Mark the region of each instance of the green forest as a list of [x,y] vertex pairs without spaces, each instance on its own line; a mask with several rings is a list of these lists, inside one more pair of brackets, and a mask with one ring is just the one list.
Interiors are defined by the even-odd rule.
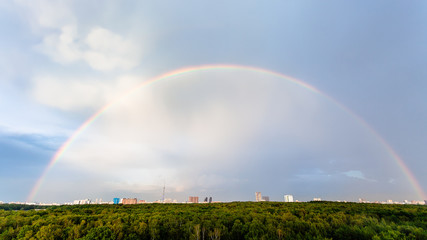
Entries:
[[201,239],[359,239],[427,239],[427,205],[401,205],[325,202],[292,203],[274,202],[233,202],[231,203],[194,204],[149,204],[127,205],[72,205],[56,206],[45,209],[34,209],[26,210],[18,206],[13,211],[1,204],[0,211],[0,239]]

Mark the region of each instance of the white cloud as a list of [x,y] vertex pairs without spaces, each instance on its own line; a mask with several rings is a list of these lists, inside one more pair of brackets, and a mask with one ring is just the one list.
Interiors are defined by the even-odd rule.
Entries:
[[66,64],[78,61],[84,61],[91,67],[96,70],[103,71],[108,71],[117,69],[122,70],[128,70],[138,65],[141,54],[141,48],[131,40],[112,32],[107,29],[99,27],[94,28],[85,36],[78,32],[77,26],[73,25],[67,25],[60,28],[58,32],[52,33],[44,37],[42,44],[36,47],[42,52],[50,57],[55,61],[61,63]]
[[44,75],[41,75],[33,79],[32,96],[39,102],[45,105],[68,111],[96,110],[114,99],[125,91],[141,82],[143,78],[134,76],[122,76],[115,79],[98,79],[60,76],[52,76],[48,74]]
[[56,112],[49,108],[34,102],[32,98],[25,97],[14,88],[3,85],[0,91],[0,111],[1,113],[0,128],[4,128],[13,134],[36,134],[54,136],[66,136],[70,133],[70,129],[64,128],[69,122],[56,114]]
[[35,85],[33,91],[34,97],[40,102],[46,105],[52,106],[64,110],[76,110],[89,107],[101,107],[104,101],[102,94],[104,86],[102,83],[98,82],[88,83],[87,81],[75,80],[67,80],[63,79],[59,80],[57,78],[47,77],[39,77],[35,79]]
[[116,69],[116,68],[126,70],[134,67],[139,64],[140,47],[129,39],[124,39],[123,37],[103,28],[97,27],[90,31],[85,40],[86,43],[89,49],[83,53],[84,59],[89,65],[95,69],[105,71]]
[[128,36],[124,36],[102,27],[98,26],[80,26],[73,13],[71,2],[62,1],[58,2],[51,2],[42,0],[32,1],[17,0],[16,2],[27,10],[29,18],[28,20],[38,31],[42,36],[42,40],[41,44],[37,45],[36,49],[50,57],[54,61],[63,64],[70,64],[78,61],[82,61],[86,63],[95,70],[101,71],[122,70],[128,70],[138,65],[142,54],[141,44],[137,44],[136,41]]
[[26,16],[28,17],[28,21],[36,28],[49,28],[56,29],[60,28],[65,25],[75,22],[75,18],[72,13],[70,5],[70,1],[59,1],[37,0],[15,0],[16,3],[24,8],[27,12]]
[[77,29],[75,25],[67,25],[60,28],[60,32],[50,34],[44,38],[42,44],[38,46],[38,49],[53,59],[54,61],[62,63],[70,63],[82,59],[83,53],[81,50],[81,45],[78,41]]

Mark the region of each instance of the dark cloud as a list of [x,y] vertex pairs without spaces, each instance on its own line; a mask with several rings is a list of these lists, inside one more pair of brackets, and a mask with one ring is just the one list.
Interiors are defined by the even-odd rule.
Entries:
[[1,169],[0,167],[1,182],[0,191],[1,201],[25,201],[26,198],[32,186],[40,176],[55,151],[56,139],[40,135],[10,134],[0,133],[0,159]]

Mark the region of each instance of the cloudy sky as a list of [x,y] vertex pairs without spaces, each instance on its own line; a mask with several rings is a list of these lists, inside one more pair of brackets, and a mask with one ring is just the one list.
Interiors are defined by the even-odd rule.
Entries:
[[[314,197],[331,200],[418,200],[426,198],[427,115],[427,3],[423,1],[352,1],[194,1],[71,1],[18,0],[0,2],[0,201],[26,201],[36,183],[61,145],[88,119],[106,104],[113,103],[74,138],[44,177],[39,187],[29,201],[66,202],[85,198],[110,200],[114,197],[134,197],[151,201],[162,198],[162,185],[166,185],[166,197],[183,201],[189,196],[211,196],[220,201],[255,200],[254,192],[259,191],[277,201],[283,200],[283,194],[293,194],[295,199],[310,200]],[[279,75],[244,67],[199,69],[140,86],[154,77],[182,68],[211,64],[249,66],[291,76],[303,82],[299,84]],[[394,156],[392,150],[399,155],[402,162]],[[319,91],[308,88],[306,83]]]

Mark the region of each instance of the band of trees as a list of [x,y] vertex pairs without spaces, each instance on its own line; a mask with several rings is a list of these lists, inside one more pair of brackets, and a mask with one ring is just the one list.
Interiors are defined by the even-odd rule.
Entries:
[[127,205],[81,205],[52,207],[44,210],[13,211],[9,210],[0,210],[0,239],[427,239],[427,206],[370,204],[323,202],[299,203],[259,202],[234,202],[232,203],[198,204],[149,204]]

